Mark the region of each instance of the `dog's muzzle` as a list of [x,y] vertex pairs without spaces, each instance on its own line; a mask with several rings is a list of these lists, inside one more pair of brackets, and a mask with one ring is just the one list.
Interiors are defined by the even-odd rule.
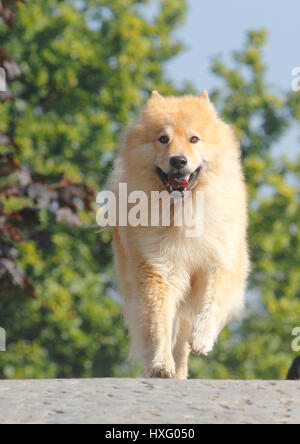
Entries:
[[175,173],[166,174],[163,170],[156,166],[156,173],[165,187],[168,192],[169,192],[172,196],[174,192],[174,197],[179,197],[183,198],[186,191],[190,191],[194,186],[196,182],[202,167],[200,166],[192,173],[188,173],[184,171],[179,171]]

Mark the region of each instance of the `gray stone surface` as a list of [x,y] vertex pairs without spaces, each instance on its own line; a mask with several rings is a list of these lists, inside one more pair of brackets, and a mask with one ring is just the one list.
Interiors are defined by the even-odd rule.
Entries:
[[87,424],[94,423],[117,424],[123,423],[127,424],[142,423],[149,424],[198,423],[300,423],[300,382],[280,381],[213,381],[191,380],[187,381],[135,379],[95,379],[91,380],[70,380],[0,381],[0,423],[40,423],[54,424],[73,423]]

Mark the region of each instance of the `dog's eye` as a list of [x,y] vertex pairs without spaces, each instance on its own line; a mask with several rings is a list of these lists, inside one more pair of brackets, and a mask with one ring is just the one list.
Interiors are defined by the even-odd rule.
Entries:
[[168,144],[169,142],[169,137],[165,135],[164,135],[159,138],[159,142],[163,144]]
[[201,140],[196,136],[194,136],[190,138],[190,143],[195,144],[199,142]]

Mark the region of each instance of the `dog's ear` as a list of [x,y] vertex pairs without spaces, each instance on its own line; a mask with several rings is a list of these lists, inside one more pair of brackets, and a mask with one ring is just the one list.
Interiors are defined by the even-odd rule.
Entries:
[[151,98],[162,98],[162,97],[157,90],[153,90],[155,91],[152,91]]
[[207,111],[211,112],[215,117],[218,117],[218,113],[214,105],[211,101],[208,93],[207,90],[204,90],[198,98],[199,103],[201,107]]
[[207,90],[204,90],[199,97],[204,100],[208,102],[210,102],[209,94],[208,94]]

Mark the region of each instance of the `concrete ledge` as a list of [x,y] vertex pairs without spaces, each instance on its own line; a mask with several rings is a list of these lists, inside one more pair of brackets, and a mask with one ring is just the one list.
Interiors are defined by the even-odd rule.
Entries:
[[95,379],[91,380],[70,380],[0,381],[0,423],[29,423],[58,424],[71,423],[88,424],[92,423],[117,424],[163,424],[252,423],[295,423],[300,424],[300,382],[280,381],[214,381],[192,380],[187,381],[134,379]]

